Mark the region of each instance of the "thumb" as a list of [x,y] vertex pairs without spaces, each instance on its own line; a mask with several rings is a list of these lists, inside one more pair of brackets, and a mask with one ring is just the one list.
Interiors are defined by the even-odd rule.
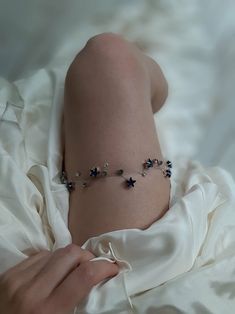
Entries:
[[95,285],[99,283],[101,281],[108,278],[111,278],[118,274],[119,270],[119,266],[116,263],[108,261],[102,260],[91,260],[88,262],[92,262],[93,263],[92,272],[91,276],[95,276],[93,278],[93,285]]

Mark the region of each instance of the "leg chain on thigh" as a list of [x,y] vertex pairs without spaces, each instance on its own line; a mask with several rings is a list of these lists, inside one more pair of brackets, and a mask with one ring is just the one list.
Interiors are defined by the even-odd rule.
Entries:
[[[73,191],[78,184],[83,188],[89,187],[92,181],[102,177],[112,177],[119,176],[125,179],[124,182],[126,188],[131,188],[135,186],[136,180],[132,176],[128,177],[123,176],[125,170],[121,169],[117,169],[113,174],[109,174],[108,168],[110,163],[106,162],[105,163],[101,170],[101,166],[94,166],[88,170],[90,170],[89,177],[83,177],[81,172],[78,170],[72,178],[68,178],[68,177],[64,169],[63,169],[60,177],[61,183],[65,184],[69,192]],[[168,160],[166,161],[155,159],[157,158],[151,159],[149,158],[142,163],[143,170],[135,172],[143,177],[145,177],[147,174],[151,167],[152,168],[159,170],[162,172],[165,178],[170,178],[172,173],[171,170],[172,166],[172,162]]]

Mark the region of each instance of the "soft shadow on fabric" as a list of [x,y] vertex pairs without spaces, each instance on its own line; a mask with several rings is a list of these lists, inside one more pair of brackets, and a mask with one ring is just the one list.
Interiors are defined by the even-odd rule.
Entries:
[[198,302],[194,302],[193,304],[192,302],[192,309],[193,307],[195,311],[192,313],[199,314],[213,314],[212,312],[208,310],[205,306]]
[[147,312],[146,314],[188,314],[185,312],[180,310],[173,306],[165,306],[158,308],[154,307],[150,307]]
[[225,283],[217,282],[219,281],[215,281],[211,283],[211,288],[213,288],[214,289],[216,294],[220,296],[223,295],[227,294],[229,299],[231,299],[235,298],[235,282],[233,281]]

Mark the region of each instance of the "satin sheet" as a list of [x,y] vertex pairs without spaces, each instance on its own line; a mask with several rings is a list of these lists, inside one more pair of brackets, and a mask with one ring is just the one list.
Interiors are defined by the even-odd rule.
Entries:
[[[231,314],[235,312],[235,184],[230,174],[221,168],[204,168],[199,162],[180,159],[173,160],[174,174],[171,181],[171,202],[169,211],[159,220],[155,222],[146,230],[128,229],[109,232],[89,239],[81,246],[97,256],[94,260],[105,259],[111,262],[116,261],[120,267],[119,274],[111,279],[105,280],[94,287],[87,298],[75,309],[74,313],[199,313],[222,313]],[[71,235],[68,229],[68,192],[59,180],[61,165],[61,124],[63,85],[63,73],[42,69],[29,78],[10,83],[3,79],[0,80],[0,270],[1,273],[42,249],[55,250],[71,243]]]

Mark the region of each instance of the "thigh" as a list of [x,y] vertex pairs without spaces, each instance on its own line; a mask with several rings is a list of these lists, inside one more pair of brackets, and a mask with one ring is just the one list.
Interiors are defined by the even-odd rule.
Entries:
[[[121,42],[115,43],[116,49],[115,51],[106,40],[100,48],[97,43],[80,53],[68,72],[65,88],[65,106],[64,110],[65,126],[65,170],[70,178],[79,170],[86,178],[90,173],[89,169],[95,166],[103,166],[105,162],[109,162],[109,173],[114,173],[118,169],[124,169],[123,175],[129,178],[131,176],[136,182],[134,187],[126,189],[123,185],[123,177],[116,176],[97,179],[92,180],[92,184],[87,188],[76,187],[75,191],[71,192],[70,199],[69,226],[72,233],[78,244],[82,243],[89,237],[113,230],[132,228],[146,228],[162,215],[168,209],[170,181],[163,176],[162,172],[155,169],[148,170],[145,178],[136,172],[142,171],[142,164],[149,158],[163,159],[160,147],[151,107],[150,82],[139,56]],[[123,53],[118,52],[118,47]]]

